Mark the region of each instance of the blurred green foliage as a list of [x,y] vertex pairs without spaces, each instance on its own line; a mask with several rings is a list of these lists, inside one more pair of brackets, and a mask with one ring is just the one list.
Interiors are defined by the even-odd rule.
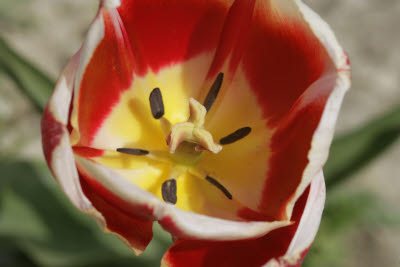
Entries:
[[368,164],[372,160],[382,153],[396,141],[400,135],[400,104],[391,110],[375,119],[367,123],[362,127],[356,129],[351,132],[337,138],[333,142],[331,147],[329,159],[324,168],[324,170],[327,187],[333,187],[346,180],[349,176]]
[[9,28],[22,28],[31,27],[33,23],[32,24],[33,19],[28,15],[22,16],[19,15],[20,12],[22,7],[27,5],[26,4],[31,0],[1,0],[0,3],[0,28],[3,24]]
[[[23,266],[63,267],[106,266],[158,266],[161,258],[166,249],[172,242],[168,235],[155,223],[155,238],[142,256],[137,257],[114,236],[104,234],[93,220],[77,211],[69,202],[54,181],[43,160],[33,162],[7,158],[0,154],[0,266],[16,267]],[[343,244],[346,234],[354,225],[398,222],[400,218],[389,218],[383,212],[378,201],[368,192],[351,193],[337,189],[354,173],[379,155],[400,136],[400,106],[363,126],[334,140],[325,171],[329,193],[319,234],[303,265],[310,267],[329,266],[341,266],[343,258],[347,251]],[[8,46],[0,36],[0,69],[8,75],[32,102],[38,112],[42,111],[55,83]]]
[[24,92],[28,98],[30,98],[33,104],[37,110],[42,111],[53,89],[54,83],[47,75],[37,69],[29,62],[20,56],[8,46],[4,39],[0,37],[0,69],[8,74],[15,82],[20,90]]
[[4,266],[1,261],[15,264],[5,266],[18,266],[21,255],[40,266],[56,267],[85,266],[112,266],[126,266],[129,262],[129,266],[157,266],[167,246],[171,244],[170,238],[156,225],[154,230],[156,237],[146,252],[141,257],[135,257],[127,247],[114,236],[104,234],[92,219],[82,214],[71,205],[52,178],[45,162],[9,161],[3,161],[0,165],[0,172],[2,176],[0,183],[0,246],[7,247],[7,253],[0,258],[0,266]]
[[379,201],[372,193],[364,191],[354,192],[350,192],[342,189],[340,190],[330,190],[328,194],[323,216],[317,237],[304,262],[304,266],[309,267],[318,267],[322,266],[327,267],[345,266],[344,261],[351,250],[350,246],[345,245],[347,236],[354,227],[366,229],[384,225],[392,227],[397,225],[400,220],[400,215],[387,212]]

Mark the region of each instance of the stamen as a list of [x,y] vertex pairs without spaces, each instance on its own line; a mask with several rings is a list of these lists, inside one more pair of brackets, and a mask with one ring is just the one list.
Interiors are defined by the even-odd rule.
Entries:
[[215,186],[224,193],[227,198],[231,200],[232,198],[232,196],[230,192],[221,184],[215,179],[209,176],[206,176],[206,180],[208,181]]
[[116,151],[118,152],[127,154],[132,155],[140,156],[149,154],[149,151],[140,149],[128,148],[117,148]]
[[160,119],[164,114],[164,106],[161,92],[159,88],[154,88],[150,95],[149,99],[150,103],[151,110],[152,114],[155,119]]
[[216,99],[222,85],[224,73],[219,73],[216,79],[210,89],[204,102],[204,106],[208,112],[210,110],[213,104]]
[[175,179],[171,179],[166,181],[162,184],[162,189],[161,187],[162,192],[162,196],[164,201],[167,202],[174,204],[176,204],[177,200],[177,184]]
[[240,129],[239,129],[233,133],[225,137],[220,139],[220,144],[225,145],[233,143],[247,136],[251,132],[251,128],[249,127],[244,127]]

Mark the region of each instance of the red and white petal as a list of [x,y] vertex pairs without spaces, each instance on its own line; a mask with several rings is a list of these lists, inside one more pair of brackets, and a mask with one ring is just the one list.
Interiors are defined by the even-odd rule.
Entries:
[[[236,173],[232,167],[218,168],[222,164],[207,168],[214,170],[216,176],[223,181],[225,186],[245,205],[269,217],[280,219],[290,218],[294,204],[326,161],[336,119],[342,99],[350,84],[347,56],[337,42],[330,28],[316,15],[300,1],[256,1],[253,10],[250,1],[243,3],[236,2],[229,15],[234,14],[234,6],[242,5],[240,11],[245,14],[251,13],[249,26],[240,31],[241,26],[230,30],[228,22],[224,28],[221,43],[225,40],[235,40],[233,47],[226,45],[231,54],[216,54],[215,58],[220,60],[213,71],[213,75],[222,70],[228,71],[227,76],[232,76],[222,88],[216,101],[207,118],[206,126],[214,136],[220,137],[241,127],[249,126],[255,129],[253,139],[249,136],[235,144],[227,146],[221,156],[220,161],[231,161],[230,166],[243,165]],[[203,160],[205,169],[216,161],[210,157]],[[247,152],[253,147],[257,148],[250,157]],[[242,24],[249,17],[242,14]],[[247,174],[252,180],[242,179]],[[235,39],[239,31],[241,39]],[[254,193],[250,196],[245,193],[250,191]],[[242,159],[246,164],[239,164]]]
[[199,240],[203,239],[208,240],[239,240],[252,238],[261,236],[271,231],[292,224],[288,221],[258,222],[243,222],[221,219],[184,211],[171,205],[169,205],[158,210],[157,215],[160,225],[174,236],[179,238],[188,239],[195,239]]
[[72,97],[75,77],[80,55],[79,51],[67,65],[56,84],[55,89],[46,107],[43,115],[41,124],[43,152],[47,162],[54,176],[61,187],[73,204],[80,210],[87,212],[94,209],[90,202],[83,193],[79,181],[79,177],[77,172],[69,138],[69,132],[67,128],[70,108],[70,102]]
[[[121,5],[118,9],[132,47],[138,67],[135,72],[143,75],[148,71],[156,73],[164,67],[184,62],[201,54],[209,53],[213,54],[218,44],[225,19],[229,8],[233,1],[217,0],[213,1],[195,0],[173,0],[167,2],[163,0],[150,0],[148,1],[122,1]],[[199,72],[204,71],[200,65]]]
[[[79,172],[86,181],[88,183],[99,189],[98,192],[101,196],[120,208],[124,206],[129,206],[125,209],[125,213],[129,211],[144,219],[154,220],[154,216],[152,216],[154,209],[153,207],[159,202],[158,198],[149,192],[145,191],[134,185],[130,182],[123,178],[116,172],[112,169],[76,155],[75,158]],[[136,208],[132,208],[133,205]],[[103,194],[102,192],[106,190]]]
[[[319,77],[310,84],[307,88],[296,100],[285,115],[276,124],[276,131],[271,140],[271,146],[273,155],[270,160],[269,177],[276,177],[267,181],[264,190],[264,197],[260,206],[264,210],[278,214],[278,210],[273,211],[270,207],[276,207],[280,205],[285,208],[280,211],[282,218],[289,217],[294,204],[313,178],[322,168],[327,159],[330,145],[333,135],[334,127],[342,100],[350,85],[349,67],[347,56],[338,43],[333,33],[324,21],[307,7],[299,1],[294,1],[290,6],[293,14],[304,19],[305,24],[325,50],[333,67],[327,65]],[[291,177],[287,183],[288,187],[282,188],[282,182],[279,177]],[[289,1],[283,1],[278,4],[282,5]],[[279,192],[274,198],[273,192]],[[287,202],[282,202],[282,197]]]
[[[332,139],[333,139],[334,129],[341,105],[345,94],[350,87],[351,83],[349,59],[346,53],[338,43],[334,34],[326,22],[321,19],[318,15],[302,2],[297,0],[296,3],[300,11],[313,32],[327,51],[335,66],[335,72],[326,74],[311,86],[307,95],[302,98],[299,105],[305,105],[314,98],[320,99],[315,101],[326,101],[321,112],[320,119],[312,137],[310,150],[307,156],[309,162],[303,172],[302,181],[292,198],[289,202],[287,207],[286,214],[290,214],[289,210],[314,176],[319,172],[327,160]],[[329,91],[329,84],[333,89]],[[315,107],[319,104],[313,104]]]
[[153,233],[152,231],[153,221],[142,217],[134,207],[129,206],[117,198],[110,198],[111,193],[104,187],[96,182],[84,173],[80,172],[80,181],[85,194],[96,209],[101,214],[104,219],[98,220],[104,231],[115,235],[129,247],[131,248],[136,255],[140,255],[145,249],[152,239]]
[[292,239],[288,249],[284,255],[280,257],[281,266],[296,266],[300,265],[309,249],[317,233],[320,223],[325,201],[326,192],[324,179],[322,171],[312,180],[309,196],[295,234]]
[[[152,221],[146,220],[121,212],[116,206],[112,206],[99,196],[87,184],[83,183],[84,187],[82,190],[81,178],[76,166],[74,155],[70,141],[69,123],[70,107],[76,73],[79,62],[80,52],[78,52],[68,64],[64,70],[56,85],[54,92],[47,105],[42,118],[42,141],[44,154],[48,164],[54,176],[67,196],[78,209],[94,217],[98,222],[104,231],[114,233],[138,254],[142,252],[152,238]],[[80,153],[86,155],[99,155],[99,151],[87,149],[80,149]]]
[[202,267],[206,266],[235,267],[247,266],[251,267],[262,266],[278,266],[287,267],[300,265],[317,231],[322,213],[325,197],[325,188],[322,173],[320,173],[313,181],[310,186],[299,199],[294,208],[292,220],[296,222],[292,225],[275,230],[260,238],[248,240],[221,242],[190,240],[179,240],[167,251],[162,260],[161,267],[179,267],[187,266]]
[[[98,184],[107,189],[109,193],[101,195],[111,203],[120,207],[126,206],[125,212],[131,211],[145,219],[152,219],[156,220],[169,232],[174,236],[190,239],[227,240],[234,240],[252,238],[261,236],[273,230],[290,224],[290,221],[260,222],[243,222],[220,219],[181,210],[173,205],[164,202],[152,194],[142,189],[131,183],[114,171],[114,170],[81,157],[76,156],[78,167],[81,173],[87,173],[83,176],[89,181],[94,181]],[[99,194],[102,194],[99,189]]]
[[72,135],[73,145],[90,146],[94,140],[96,134],[103,123],[112,110],[112,109],[120,100],[122,93],[130,88],[133,80],[134,60],[124,29],[121,25],[119,14],[115,8],[109,8],[101,7],[90,29],[86,40],[82,48],[82,53],[76,79],[71,123],[73,127]]

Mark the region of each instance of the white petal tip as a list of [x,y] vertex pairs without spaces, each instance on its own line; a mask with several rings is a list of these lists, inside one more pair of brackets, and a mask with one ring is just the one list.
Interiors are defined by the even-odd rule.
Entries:
[[102,0],[102,6],[103,6],[107,8],[118,8],[121,4],[120,0]]

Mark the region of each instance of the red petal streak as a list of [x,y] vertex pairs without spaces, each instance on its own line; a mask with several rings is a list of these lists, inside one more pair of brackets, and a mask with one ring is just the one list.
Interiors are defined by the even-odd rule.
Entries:
[[308,90],[299,100],[294,106],[291,112],[286,117],[282,119],[271,140],[271,145],[272,155],[269,163],[270,167],[266,184],[264,188],[262,201],[259,208],[266,213],[278,218],[285,218],[285,206],[292,197],[302,180],[304,170],[309,162],[308,157],[311,147],[312,138],[319,123],[328,98],[335,85],[335,76],[330,79],[325,79],[323,86],[311,86]]
[[239,217],[248,221],[273,221],[274,219],[273,217],[260,213],[251,209],[247,207],[241,208],[243,209],[238,210],[237,214]]
[[88,65],[85,70],[80,86],[78,102],[78,118],[80,137],[80,145],[85,146],[89,146],[100,126],[110,112],[112,108],[119,100],[121,93],[130,88],[133,80],[133,62],[132,53],[129,46],[124,28],[120,24],[118,13],[114,10],[109,10],[103,7],[98,14],[104,19],[104,38],[97,47]]
[[85,182],[85,184],[89,185],[96,193],[109,203],[118,209],[122,212],[128,215],[128,216],[140,219],[153,220],[152,213],[153,215],[153,210],[151,207],[140,205],[136,205],[132,203],[129,203],[118,196],[114,194],[100,183],[93,178],[79,165],[77,165],[80,176],[80,180]]
[[158,221],[161,226],[168,232],[172,234],[174,236],[186,237],[188,235],[178,227],[174,221],[170,216],[166,216],[161,219],[163,220]]
[[310,86],[324,75],[334,71],[333,63],[323,46],[307,26],[300,19],[288,14],[280,14],[278,9],[270,3],[257,3],[250,34],[247,39],[247,44],[241,60],[242,67],[263,111],[263,115],[267,120],[267,128],[276,129],[271,141],[271,157],[268,163],[269,169],[267,176],[262,199],[259,207],[262,212],[277,219],[285,219],[283,213],[288,202],[299,185],[302,179],[303,172],[308,163],[307,156],[311,146],[312,137],[321,117],[325,103],[329,94],[334,89],[334,83],[324,94],[312,93],[319,96],[313,98],[314,103],[310,103],[305,107],[295,109],[296,103],[301,102],[302,95],[307,95]]
[[234,72],[240,60],[244,49],[244,45],[249,34],[249,30],[251,26],[251,21],[253,13],[255,2],[254,0],[249,0],[245,1],[235,1],[235,2],[230,9],[229,13],[225,22],[218,48],[208,75],[210,77],[216,76],[229,56],[231,55],[230,70]]
[[[179,240],[171,247],[163,257],[163,261],[166,267],[187,267],[185,266],[198,267],[214,266],[223,267],[244,267],[242,266],[252,267],[261,266],[267,263],[270,259],[277,258],[284,255],[296,231],[306,203],[309,192],[308,188],[297,202],[294,209],[292,220],[296,222],[293,225],[275,230],[260,238],[252,240],[225,242],[217,242],[188,240]],[[297,263],[300,264],[303,258]]]
[[97,149],[86,147],[73,147],[73,152],[78,155],[87,158],[96,157],[100,157],[104,154],[104,150]]
[[51,170],[52,166],[52,153],[54,149],[58,146],[63,135],[65,126],[64,126],[54,118],[53,114],[50,111],[48,105],[43,114],[41,124],[42,138],[42,142],[43,152],[48,165]]
[[268,118],[270,128],[274,128],[281,119],[290,109],[295,102],[310,85],[317,80],[332,63],[327,53],[322,45],[309,29],[300,21],[293,18],[282,18],[277,16],[271,8],[265,5],[265,10],[257,9],[253,18],[253,23],[247,45],[247,48],[242,57],[243,67],[253,89],[264,112],[264,117]]
[[144,214],[151,214],[151,211],[143,211],[146,207],[135,207],[129,203],[127,203],[111,193],[110,191],[84,173],[80,172],[80,180],[83,191],[88,199],[89,199],[98,212],[99,211],[105,219],[107,227],[107,229],[121,236],[129,242],[130,246],[137,250],[142,251],[145,249],[151,240],[153,235],[152,229],[153,221],[145,218]]
[[146,73],[149,67],[154,72],[158,72],[162,67],[181,62],[191,58],[203,52],[212,52],[217,46],[222,28],[226,15],[228,7],[225,1],[183,0],[151,0],[147,1],[122,1],[122,5],[118,9],[128,34],[135,57],[137,65],[136,72],[142,75]]

